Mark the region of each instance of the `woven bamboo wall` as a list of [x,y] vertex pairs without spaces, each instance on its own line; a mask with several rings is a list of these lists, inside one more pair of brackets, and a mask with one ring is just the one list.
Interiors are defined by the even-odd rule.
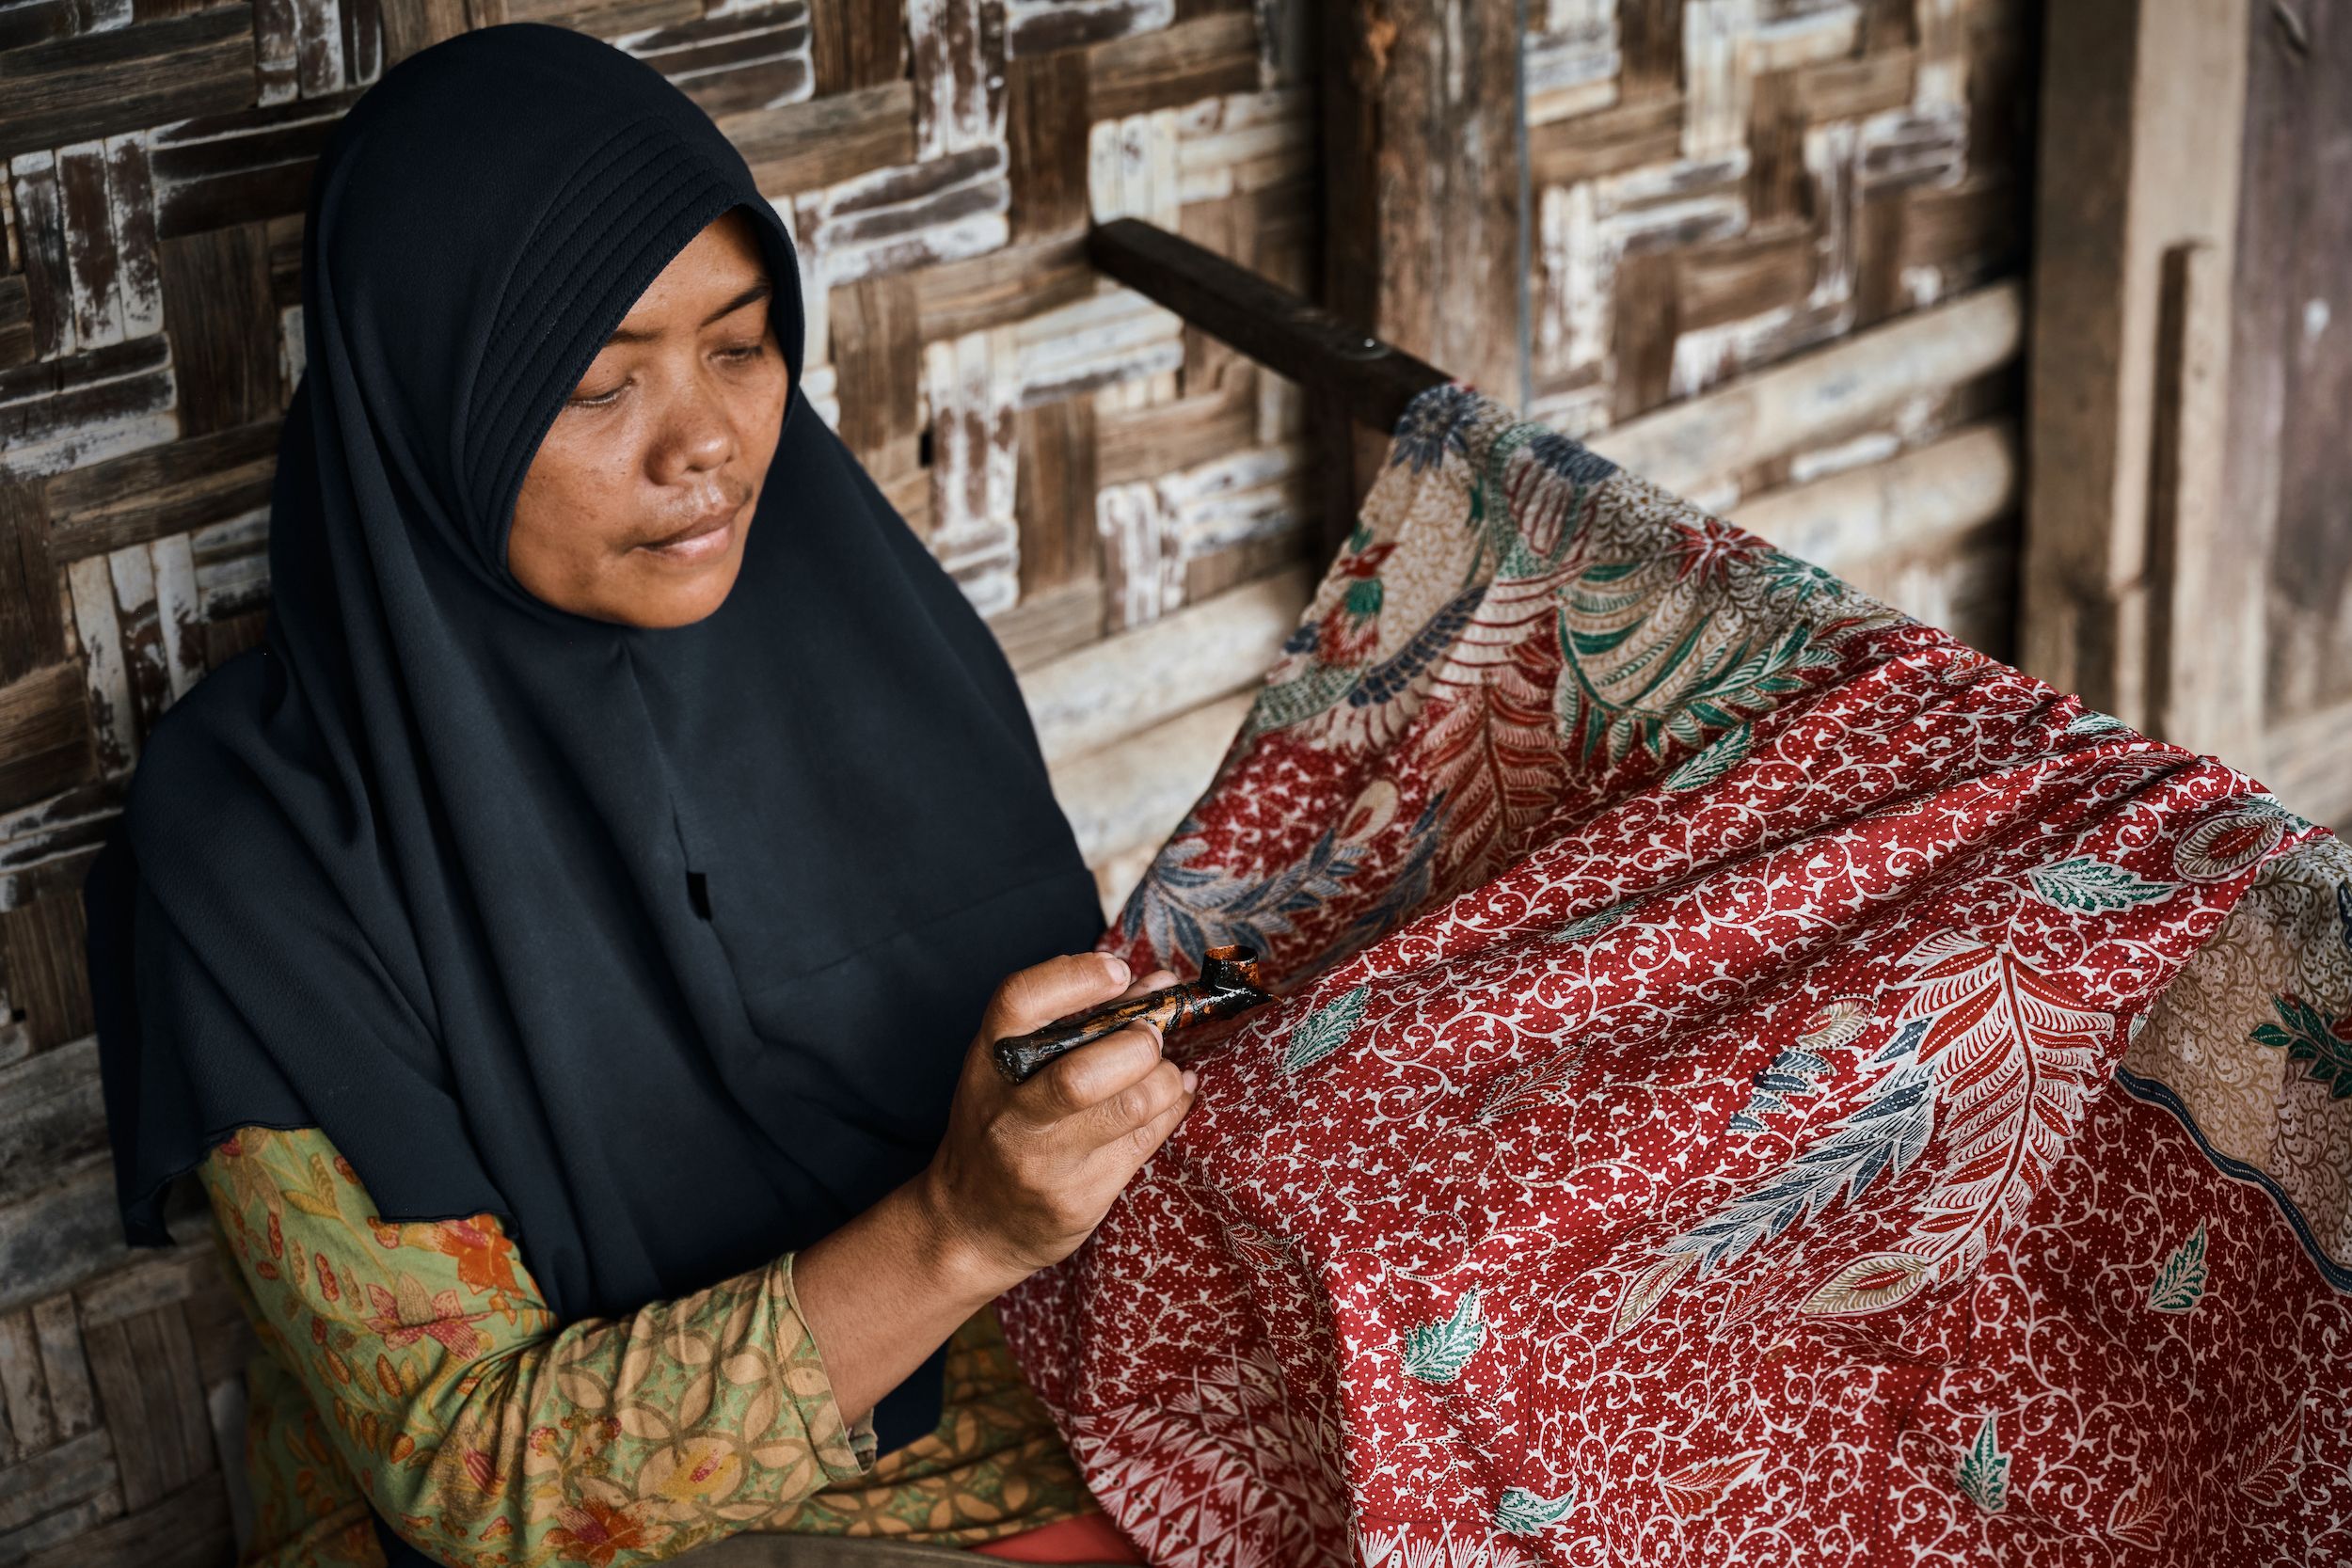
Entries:
[[[389,61],[459,27],[533,18],[583,27],[653,60],[722,120],[800,236],[809,312],[808,392],[993,622],[1020,671],[1065,800],[1112,899],[1200,789],[1307,590],[1313,499],[1293,390],[1083,266],[1077,242],[1089,219],[1142,214],[1310,293],[1322,271],[1306,0],[269,0],[191,8],[177,0],[0,0],[0,1565],[218,1564],[238,1529],[244,1333],[183,1190],[178,1250],[132,1256],[119,1243],[82,970],[78,879],[156,714],[261,629],[268,491],[278,417],[301,367],[298,236],[310,162],[332,120]],[[1537,0],[1527,37],[1525,401],[1543,417],[1990,647],[2006,652],[2014,528],[2019,168],[2035,23],[2021,0]]]

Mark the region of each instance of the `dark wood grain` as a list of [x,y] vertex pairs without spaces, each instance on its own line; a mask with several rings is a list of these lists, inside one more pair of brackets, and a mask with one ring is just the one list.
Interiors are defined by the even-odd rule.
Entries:
[[271,291],[267,235],[262,224],[246,223],[167,239],[161,247],[165,310],[173,341],[183,433],[191,436],[212,434],[277,415],[281,404],[278,339]]
[[[34,483],[0,477],[0,683],[12,682],[36,668],[64,657],[62,620],[56,588],[58,563],[52,558],[49,534],[50,522],[41,494]],[[0,792],[0,803],[17,799]]]
[[1343,322],[1332,313],[1192,242],[1135,218],[1101,225],[1089,235],[1089,254],[1100,270],[1152,298],[1278,372],[1342,404],[1355,419],[1384,432],[1392,428],[1414,395],[1449,379],[1445,372]]
[[248,104],[254,90],[255,49],[252,7],[233,3],[152,23],[52,40],[0,54],[0,156]]

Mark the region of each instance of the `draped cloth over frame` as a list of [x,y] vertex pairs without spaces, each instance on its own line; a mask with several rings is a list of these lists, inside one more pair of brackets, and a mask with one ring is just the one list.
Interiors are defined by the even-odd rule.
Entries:
[[2219,762],[2152,741],[1455,384],[1415,400],[1365,507],[1206,792],[1158,855],[1104,946],[1190,973],[1207,942],[1259,945],[1286,997],[1184,1053],[1201,1072],[1200,1102],[1084,1248],[1000,1304],[1011,1344],[1112,1517],[1161,1564],[1517,1568],[1528,1564],[2177,1564],[2352,1561],[2352,851]]
[[[161,1189],[237,1124],[322,1127],[392,1221],[497,1213],[561,1316],[612,1315],[696,1290],[826,1235],[930,1159],[989,990],[1009,971],[1094,942],[1102,914],[1009,669],[981,620],[803,395],[801,276],[789,232],[709,117],[650,67],[611,45],[559,26],[516,23],[457,35],[396,64],[341,120],[313,177],[302,257],[307,366],[285,422],[271,507],[272,602],[263,644],[225,662],[164,715],[145,746],[124,820],[87,883],[104,1087],[128,1235],[162,1243]],[[645,287],[707,224],[738,205],[755,220],[792,389],[730,596],[700,623],[648,630],[572,614],[531,595],[507,570],[505,542],[519,483],[562,403]],[[943,1397],[937,1355],[876,1411],[885,1449],[932,1430]]]

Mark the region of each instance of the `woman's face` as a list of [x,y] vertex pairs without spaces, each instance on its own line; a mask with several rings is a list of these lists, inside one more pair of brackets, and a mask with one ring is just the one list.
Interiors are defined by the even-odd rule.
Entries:
[[542,441],[519,490],[508,544],[508,567],[524,587],[549,604],[595,618],[646,627],[683,626],[710,614],[724,600],[738,575],[755,501],[777,444],[790,375],[770,317],[771,286],[752,217],[739,207],[712,221],[649,285],[580,380]]

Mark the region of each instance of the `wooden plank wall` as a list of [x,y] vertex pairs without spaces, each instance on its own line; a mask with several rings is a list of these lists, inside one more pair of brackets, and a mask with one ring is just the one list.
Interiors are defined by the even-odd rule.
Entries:
[[[1655,476],[1999,656],[2013,653],[2019,510],[2020,324],[2014,283],[2025,256],[2042,12],[2022,0],[1533,0],[1519,41],[1524,114],[1515,141],[1492,128],[1491,60],[1501,0],[1359,0],[1323,39],[1326,162],[1330,170],[1327,294],[1402,349],[1471,378],[1609,454],[1662,462]],[[1370,438],[1350,452],[1356,492],[1368,487],[1382,444]],[[1464,308],[1465,299],[1492,300],[1509,331]],[[1764,386],[1804,389],[1808,402],[1769,403]]]
[[2352,18],[2340,6],[2250,6],[2246,14],[2248,118],[2235,230],[2234,288],[2221,303],[2232,341],[2217,528],[2226,552],[2249,578],[2241,600],[2259,619],[2236,640],[2254,651],[2251,704],[2263,737],[2254,768],[2291,805],[2352,834],[2352,523],[2344,511],[2352,466],[2341,421],[2352,400],[2352,209],[2343,195],[2352,167]]
[[[1113,903],[1202,785],[1313,578],[1309,542],[1323,502],[1294,389],[1082,265],[1078,242],[1089,221],[1141,214],[1311,294],[1329,275],[1324,213],[1360,212],[1363,190],[1326,190],[1317,152],[1327,92],[1310,60],[1446,44],[1446,6],[1378,11],[1267,0],[0,0],[0,1565],[219,1564],[240,1529],[244,1334],[183,1187],[173,1250],[129,1255],[119,1241],[82,968],[78,880],[156,715],[261,630],[269,486],[280,412],[302,368],[298,231],[311,161],[332,121],[389,63],[456,29],[526,18],[580,26],[653,60],[722,120],[801,238],[813,400],[985,612],[1018,667],[1065,802]],[[1424,273],[1410,242],[1442,218],[1391,222],[1367,310],[1455,314],[1453,341],[1519,366],[1514,394],[1546,418],[2001,653],[2009,649],[2015,528],[2020,178],[2036,28],[2024,0],[1538,0],[1499,51],[1490,15],[1473,40],[1484,72],[1516,42],[1529,78],[1502,166],[1438,197],[1490,212],[1476,244],[1524,245],[1523,293],[1393,286],[1387,276],[1479,277],[1476,246]],[[1493,110],[1462,59],[1425,55],[1375,105],[1392,128],[1419,96],[1478,101],[1488,152]]]
[[1687,5],[1547,0],[1527,46],[1529,277],[1528,406],[1536,416],[1999,657],[2013,652],[2019,465],[2020,307],[2013,284],[2025,254],[2040,8],[2017,0],[1827,4],[1815,0],[1693,0]]
[[2341,508],[2347,465],[2340,417],[2352,377],[2343,177],[2352,160],[2352,24],[2339,8],[2248,0],[2078,0],[2052,10],[2047,53],[2069,63],[2065,81],[2045,83],[2039,182],[2042,207],[2030,271],[2037,309],[2029,349],[2033,449],[2053,456],[2032,467],[2021,600],[2021,664],[2146,731],[2233,763],[2311,817],[2352,831],[2352,533]]

